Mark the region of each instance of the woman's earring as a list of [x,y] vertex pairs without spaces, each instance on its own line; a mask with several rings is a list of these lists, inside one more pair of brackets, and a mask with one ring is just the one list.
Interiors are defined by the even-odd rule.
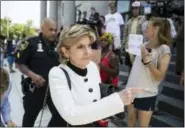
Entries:
[[66,59],[68,63],[69,59],[69,58]]

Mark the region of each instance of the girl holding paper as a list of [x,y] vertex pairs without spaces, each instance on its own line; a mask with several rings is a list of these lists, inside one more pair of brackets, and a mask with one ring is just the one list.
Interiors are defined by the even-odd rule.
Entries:
[[147,28],[145,32],[146,37],[150,40],[149,41],[145,46],[143,44],[141,47],[141,56],[136,56],[128,81],[126,88],[127,87],[139,87],[144,89],[148,91],[136,95],[133,104],[129,105],[128,108],[128,126],[132,127],[135,125],[136,119],[136,113],[138,113],[138,115],[139,123],[141,127],[145,127],[149,126],[150,118],[151,120],[152,112],[154,111],[155,105],[156,97],[158,93],[158,86],[165,76],[170,60],[171,52],[170,54],[170,49],[169,45],[171,44],[172,40],[171,34],[170,31],[170,23],[166,20],[158,19],[157,19],[150,21]]

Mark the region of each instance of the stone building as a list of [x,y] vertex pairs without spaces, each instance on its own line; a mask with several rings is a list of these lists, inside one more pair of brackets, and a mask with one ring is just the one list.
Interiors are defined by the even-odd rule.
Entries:
[[[109,9],[108,4],[115,0],[110,1],[106,0],[102,1],[87,1],[89,0],[83,1],[48,1],[42,0],[40,6],[41,6],[40,17],[40,23],[44,18],[45,17],[50,17],[57,22],[57,26],[59,29],[61,25],[68,25],[74,23],[78,18],[80,10],[82,14],[84,10],[85,11],[87,12],[87,17],[91,16],[90,15],[90,9],[91,7],[95,7],[96,11],[99,12],[100,15],[106,15],[109,11]],[[121,4],[123,7],[124,8],[129,8],[124,6],[130,5],[128,3],[129,0],[127,1],[122,1]],[[120,6],[119,5],[120,11],[122,7]]]
[[[129,12],[131,5],[132,2],[136,0],[108,0],[94,1],[90,0],[80,1],[67,1],[63,0],[53,1],[49,1],[41,0],[41,4],[40,5],[41,7],[40,21],[42,21],[44,17],[50,17],[54,20],[56,21],[58,29],[59,29],[61,25],[69,25],[73,23],[79,19],[79,14],[80,12],[82,17],[82,14],[85,10],[87,13],[87,17],[91,16],[90,15],[90,9],[91,7],[95,7],[96,11],[99,12],[100,15],[106,15],[109,11],[109,9],[108,4],[111,2],[116,2],[117,7],[117,11],[121,13],[125,21],[128,20],[130,14]],[[142,6],[143,6],[147,3],[153,3],[153,5],[158,6],[164,2],[164,1],[169,2],[169,1],[173,1],[173,5],[184,5],[183,0],[159,0],[161,1],[155,0],[137,0],[141,2]],[[143,14],[143,7],[141,7],[141,14]]]

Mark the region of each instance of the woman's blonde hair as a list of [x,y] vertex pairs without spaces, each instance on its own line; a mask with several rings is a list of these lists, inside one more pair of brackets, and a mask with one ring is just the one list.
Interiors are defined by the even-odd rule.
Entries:
[[75,24],[68,27],[64,28],[61,33],[59,39],[59,43],[57,47],[57,51],[59,55],[61,63],[65,63],[68,58],[65,57],[61,50],[61,47],[66,47],[64,48],[68,49],[73,45],[77,43],[82,37],[87,36],[90,38],[91,43],[95,42],[96,38],[94,31],[87,25],[83,25]]
[[9,76],[8,71],[1,67],[0,68],[0,78],[1,76],[0,83],[0,92],[3,93],[8,89],[9,83]]
[[155,18],[152,20],[151,19],[151,23],[154,27],[158,27],[159,28],[158,31],[157,36],[159,44],[160,45],[164,44],[169,45],[173,44],[172,43],[172,42],[171,27],[169,21],[167,19]]

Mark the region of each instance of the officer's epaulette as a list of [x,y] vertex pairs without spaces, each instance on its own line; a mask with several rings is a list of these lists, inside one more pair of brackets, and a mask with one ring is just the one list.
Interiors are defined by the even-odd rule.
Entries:
[[25,40],[20,44],[19,49],[21,51],[25,50],[28,46],[29,42],[26,40]]

